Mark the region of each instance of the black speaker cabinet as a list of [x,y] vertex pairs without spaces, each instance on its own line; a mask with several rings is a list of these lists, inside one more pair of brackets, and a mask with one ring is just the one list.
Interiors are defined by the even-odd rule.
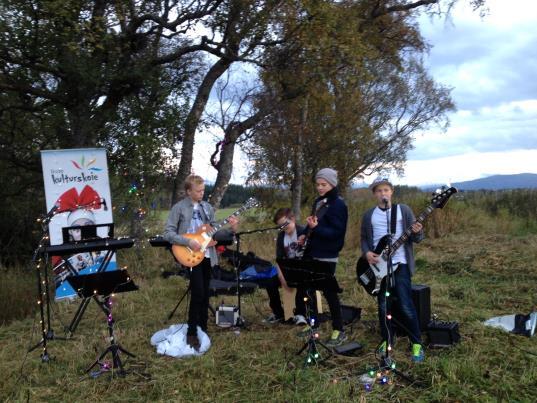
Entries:
[[421,332],[427,330],[429,322],[431,321],[431,293],[430,288],[426,285],[412,285],[412,297],[417,314],[420,328]]
[[[430,287],[424,285],[412,284],[412,297],[418,319],[420,330],[423,332],[428,330],[428,326],[431,319],[431,296]],[[395,303],[393,314],[394,321],[393,321],[396,332],[401,335],[405,334],[404,330],[399,328],[396,324],[401,322],[401,316],[397,309],[397,303]]]
[[460,338],[458,322],[431,321],[428,326],[429,346],[432,347],[447,347],[459,342]]

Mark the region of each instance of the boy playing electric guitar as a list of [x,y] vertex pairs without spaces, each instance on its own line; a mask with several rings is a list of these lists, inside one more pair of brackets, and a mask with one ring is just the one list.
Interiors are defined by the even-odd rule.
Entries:
[[[207,229],[210,230],[210,225],[215,223],[214,208],[207,202],[203,201],[205,187],[203,178],[196,175],[191,175],[186,178],[185,185],[186,197],[174,205],[171,210],[165,226],[163,238],[172,244],[186,246],[196,253],[202,247],[200,243],[194,239],[181,236],[181,234],[194,233],[203,225],[207,225]],[[211,268],[219,262],[214,246],[217,242],[211,239],[205,252],[205,257],[200,264],[190,270],[190,300],[188,318],[187,343],[196,350],[201,346],[197,334],[198,325],[202,331],[207,332],[207,328],[209,301],[209,284],[211,277]],[[229,217],[228,221],[233,232],[237,231],[238,221],[236,217]],[[230,230],[220,230],[215,237],[222,235]]]

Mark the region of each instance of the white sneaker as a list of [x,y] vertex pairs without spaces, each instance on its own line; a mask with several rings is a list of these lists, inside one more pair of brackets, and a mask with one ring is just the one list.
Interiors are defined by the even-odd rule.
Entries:
[[302,315],[295,315],[293,319],[295,325],[307,325],[307,323],[306,318]]

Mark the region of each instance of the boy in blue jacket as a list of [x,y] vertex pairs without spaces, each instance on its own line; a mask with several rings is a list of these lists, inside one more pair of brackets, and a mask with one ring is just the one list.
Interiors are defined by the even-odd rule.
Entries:
[[[337,188],[338,180],[336,171],[330,168],[323,168],[316,173],[316,188],[319,195],[314,203],[312,211],[317,212],[306,219],[309,230],[309,235],[307,239],[306,255],[316,260],[325,262],[329,273],[334,276],[338,260],[338,256],[344,244],[348,215],[347,207]],[[330,338],[325,344],[333,347],[341,345],[347,338],[343,330],[343,324],[340,301],[337,290],[332,287],[327,287],[322,290],[330,309],[333,330]]]

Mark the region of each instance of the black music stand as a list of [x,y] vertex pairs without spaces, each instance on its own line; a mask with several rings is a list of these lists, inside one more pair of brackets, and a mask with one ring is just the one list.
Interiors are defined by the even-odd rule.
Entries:
[[[88,298],[92,297],[96,300],[106,316],[109,335],[110,345],[102,353],[91,366],[87,368],[86,373],[90,372],[98,364],[100,369],[91,375],[95,377],[112,369],[112,375],[116,369],[121,377],[126,374],[119,353],[123,353],[131,357],[135,357],[134,355],[123,348],[116,340],[114,332],[114,320],[112,316],[112,303],[110,299],[112,294],[138,290],[138,287],[134,283],[126,270],[115,270],[115,271],[96,273],[87,275],[70,277],[67,280],[76,291],[81,298]],[[109,364],[100,361],[109,353],[112,355],[112,367],[110,368]]]
[[[98,303],[99,303],[95,296],[91,295],[88,297],[84,297],[80,303],[78,308],[71,322],[67,328],[66,331],[69,337],[73,337],[72,336],[79,324],[85,311],[91,300],[91,296]],[[114,254],[118,248],[111,246],[105,247],[100,251],[106,251],[105,255],[99,266],[97,270],[94,274],[107,272],[106,270],[114,255]],[[69,278],[76,277],[83,277],[88,275],[78,275],[74,276],[67,277],[68,282]],[[64,259],[66,264],[70,264],[68,260]],[[131,247],[134,242],[128,246],[121,246],[124,247]]]
[[[308,297],[311,300],[314,296],[310,293],[315,290],[333,290],[340,291],[340,288],[334,275],[331,274],[327,268],[327,263],[322,261],[307,259],[296,259],[278,258],[277,262],[287,283],[291,287],[301,287],[306,289]],[[308,323],[310,327],[307,340],[299,351],[295,355],[300,355],[303,351],[307,349],[307,354],[305,360],[305,366],[322,362],[330,357],[334,353],[331,349],[319,340],[318,332],[314,328],[311,317],[311,311],[310,304],[306,304],[306,314]],[[317,344],[323,347],[329,354],[326,358],[321,358]]]

